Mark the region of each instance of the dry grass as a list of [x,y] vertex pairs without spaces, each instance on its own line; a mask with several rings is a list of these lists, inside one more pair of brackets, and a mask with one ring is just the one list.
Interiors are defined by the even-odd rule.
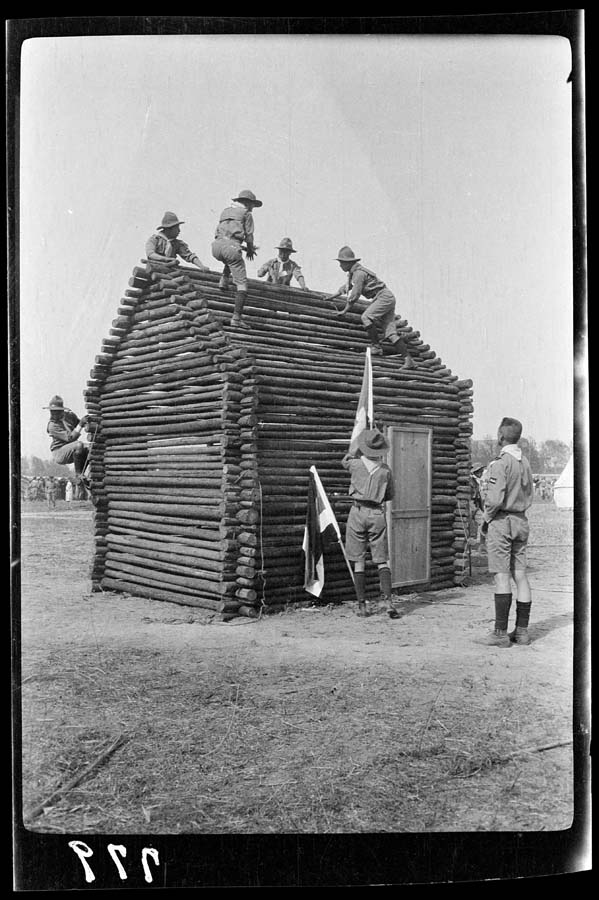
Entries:
[[86,666],[84,654],[51,654],[39,662],[38,677],[27,682],[24,730],[26,807],[43,799],[89,763],[105,743],[122,732],[128,741],[102,769],[28,824],[35,829],[87,832],[176,833],[417,831],[435,827],[439,821],[439,785],[451,786],[452,779],[472,778],[495,767],[517,767],[503,758],[524,742],[516,723],[530,698],[505,697],[489,706],[464,703],[425,686],[422,700],[401,698],[392,675],[379,675],[373,687],[340,671],[332,680],[330,666],[323,667],[308,685],[290,673],[270,669],[259,674],[241,664],[193,671],[171,667],[159,654],[141,650],[127,655],[104,653],[102,669]]
[[[137,619],[163,635],[165,625],[201,631],[193,657],[137,642],[113,646],[88,633],[80,642],[60,636],[60,622],[81,604],[82,578],[89,556],[90,522],[62,515],[48,531],[46,519],[36,520],[24,537],[26,595],[36,596],[36,630],[30,629],[23,661],[23,794],[27,811],[84,771],[106,745],[122,733],[127,740],[104,765],[26,824],[33,830],[61,833],[180,834],[408,832],[467,830],[567,828],[571,807],[571,762],[566,750],[509,759],[510,753],[568,735],[568,708],[555,707],[560,688],[531,665],[530,674],[508,688],[485,650],[464,669],[459,644],[452,656],[437,654],[435,645],[426,657],[410,655],[430,635],[424,624],[434,605],[424,594],[405,603],[406,614],[396,626],[383,615],[358,626],[335,610],[281,613],[280,641],[289,641],[289,656],[261,648],[261,624],[250,624],[242,652],[226,653],[210,639],[210,621],[176,606],[153,604],[154,614]],[[558,515],[545,518],[540,544],[566,544],[568,520]],[[365,663],[333,654],[342,626],[348,639],[372,654]],[[470,626],[469,597],[452,593],[449,606],[438,605],[439,616],[460,616]],[[292,642],[306,639],[307,627],[323,649],[303,659]],[[48,558],[64,575],[65,607],[58,604],[56,576],[48,583]],[[539,547],[533,558],[557,552]],[[53,628],[54,640],[44,640]]]

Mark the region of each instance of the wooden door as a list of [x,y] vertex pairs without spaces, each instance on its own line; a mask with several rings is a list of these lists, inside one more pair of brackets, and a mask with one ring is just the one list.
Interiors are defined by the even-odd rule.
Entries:
[[426,582],[430,579],[431,483],[432,453],[432,428],[425,426],[389,426],[386,431],[390,446],[388,458],[394,481],[395,497],[388,505],[388,523],[391,571],[393,588]]

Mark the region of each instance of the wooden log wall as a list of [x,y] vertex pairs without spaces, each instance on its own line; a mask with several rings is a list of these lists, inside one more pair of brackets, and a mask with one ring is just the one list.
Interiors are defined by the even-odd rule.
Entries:
[[[358,310],[339,320],[321,294],[251,281],[244,316],[253,328],[249,332],[229,327],[235,293],[218,290],[218,275],[183,266],[174,270],[144,261],[135,270],[89,379],[86,401],[96,435],[91,454],[92,487],[96,512],[96,552],[92,570],[92,586],[209,608],[225,615],[257,615],[260,610],[311,599],[303,590],[303,538],[309,466],[316,465],[343,531],[349,508],[347,472],[340,465],[353,425],[362,378],[366,338]],[[468,516],[472,382],[459,381],[404,319],[397,322],[417,364],[414,370],[403,370],[401,357],[373,358],[375,417],[379,425],[429,424],[433,432],[432,570],[428,589],[459,583],[466,549],[464,522]],[[353,588],[341,551],[333,546],[328,553],[323,601],[353,599]],[[368,591],[378,592],[376,569],[369,567]]]

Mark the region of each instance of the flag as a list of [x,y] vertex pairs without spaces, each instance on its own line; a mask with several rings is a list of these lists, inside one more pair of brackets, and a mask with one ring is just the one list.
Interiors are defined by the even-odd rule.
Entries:
[[[339,543],[345,558],[345,553],[341,537],[339,526],[315,467],[311,466],[309,472],[309,482],[306,521],[302,546],[305,556],[305,566],[304,589],[318,598],[321,593],[325,582],[324,565],[324,548],[327,540],[334,540]],[[347,564],[353,581],[353,573],[346,557]]]
[[363,430],[372,428],[374,423],[373,402],[373,386],[371,356],[371,351],[369,346],[366,351],[362,386],[357,409],[354,426],[350,441],[350,449],[358,436]]

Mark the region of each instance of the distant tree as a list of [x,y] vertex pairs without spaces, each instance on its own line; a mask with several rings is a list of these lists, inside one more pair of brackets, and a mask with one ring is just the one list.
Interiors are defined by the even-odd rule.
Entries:
[[496,446],[496,439],[490,436],[486,436],[482,439],[471,439],[471,464],[473,468],[482,465],[486,466],[496,455],[497,451]]
[[21,457],[21,474],[29,476],[45,476],[68,477],[73,475],[72,469],[68,466],[60,465],[52,460],[43,460],[35,456],[29,457]]
[[37,457],[33,455],[30,458],[30,474],[34,476],[43,476],[45,473],[45,466],[44,461]]
[[567,463],[572,452],[572,445],[556,439],[548,439],[541,444],[540,451],[540,463],[542,468],[538,470],[532,470],[548,473],[560,473]]
[[[572,452],[572,445],[556,439],[547,440],[538,445],[533,437],[526,438],[522,437],[519,443],[523,453],[529,460],[533,473],[538,474],[561,473],[567,462]],[[497,454],[497,445],[496,438],[488,435],[481,439],[471,439],[471,463],[473,467],[488,464]]]
[[521,438],[519,443],[523,453],[528,459],[533,473],[538,473],[542,471],[541,467],[541,457],[534,438]]

